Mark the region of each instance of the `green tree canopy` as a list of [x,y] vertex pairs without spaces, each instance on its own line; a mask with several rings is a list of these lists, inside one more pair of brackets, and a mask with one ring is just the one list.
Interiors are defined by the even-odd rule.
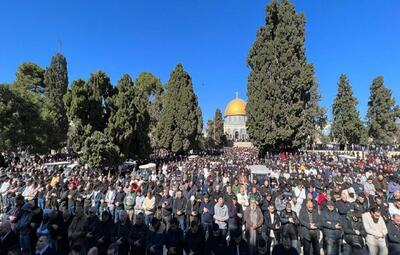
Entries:
[[266,8],[266,25],[260,28],[257,33],[256,39],[249,52],[247,62],[251,70],[248,79],[248,85],[247,89],[248,101],[246,108],[248,117],[247,128],[250,139],[260,149],[261,155],[267,151],[283,151],[296,149],[311,142],[317,131],[317,127],[324,118],[324,110],[319,107],[318,102],[320,98],[314,72],[313,66],[307,62],[305,51],[305,18],[303,14],[296,13],[295,8],[288,0],[284,0],[280,3],[274,0]]
[[95,131],[92,135],[85,140],[83,148],[82,160],[86,163],[91,167],[98,169],[108,167],[113,168],[117,167],[121,160],[119,148],[109,140],[107,136],[103,133],[99,131]]
[[31,152],[43,152],[44,148],[41,140],[42,136],[41,124],[42,120],[40,115],[40,111],[37,105],[25,97],[18,91],[13,89],[9,86],[0,86],[0,151],[16,151],[19,149],[30,149]]
[[16,75],[16,79],[14,85],[18,90],[39,95],[43,95],[45,91],[44,76],[45,70],[36,64],[31,62],[25,62],[19,66]]
[[119,80],[116,89],[116,94],[110,99],[111,113],[108,125],[106,129],[106,133],[112,140],[120,149],[121,153],[126,157],[131,157],[133,153],[133,146],[135,135],[135,125],[137,121],[138,110],[135,104],[135,98],[134,85],[132,80],[130,76],[126,74]]
[[[87,133],[83,130],[99,131],[103,132],[107,125],[111,111],[109,104],[109,101],[113,94],[114,90],[107,75],[102,70],[91,74],[90,78],[86,83],[84,80],[80,79],[73,81],[71,86],[68,90],[64,97],[64,101],[67,111],[67,115],[70,121],[73,121],[75,127],[71,134],[70,132],[71,137],[77,138],[79,133]],[[81,139],[73,140],[74,145],[76,143],[75,148],[80,148],[82,144]]]
[[109,100],[112,96],[114,94],[114,90],[111,84],[110,79],[105,72],[99,71],[91,74],[89,80],[87,81],[87,85],[89,88],[90,95],[89,100],[89,106],[91,113],[89,116],[89,120],[92,126],[96,130],[103,131],[107,124],[110,115]]
[[150,117],[150,124],[149,128],[150,132],[149,137],[150,135],[151,144],[154,148],[159,146],[156,132],[157,132],[157,124],[159,120],[162,109],[163,103],[162,99],[164,90],[163,86],[159,78],[150,73],[146,72],[140,73],[135,82],[135,87],[137,92],[136,94],[140,97],[147,98],[147,110]]
[[56,55],[52,57],[50,67],[46,71],[44,75],[45,93],[47,103],[47,107],[48,115],[52,116],[50,120],[52,132],[51,133],[51,141],[48,142],[52,144],[53,148],[59,148],[66,141],[68,129],[68,125],[69,125],[63,98],[67,91],[68,83],[67,61],[64,56],[60,54],[56,54]]
[[368,135],[372,140],[374,144],[391,144],[395,142],[397,137],[398,131],[398,126],[396,125],[396,121],[400,116],[400,111],[398,107],[395,103],[395,100],[392,95],[392,91],[384,86],[384,80],[383,76],[379,76],[374,79],[370,88],[370,96],[368,104],[368,110],[367,114],[368,122]]
[[82,126],[85,126],[92,123],[91,121],[96,118],[89,116],[93,114],[97,116],[101,115],[101,111],[99,114],[98,112],[94,113],[95,110],[98,110],[98,108],[92,109],[91,108],[90,100],[91,94],[90,88],[89,88],[84,80],[80,79],[73,81],[71,86],[64,97],[64,102],[66,106],[67,110],[67,115],[69,119],[75,122],[79,120]]
[[201,111],[198,105],[197,98],[193,91],[192,80],[188,73],[184,69],[182,65],[178,64],[171,74],[167,86],[167,91],[164,98],[164,105],[158,125],[157,130],[159,137],[160,145],[164,148],[174,153],[180,154],[189,152],[192,149],[197,149],[202,130],[202,118]]
[[346,75],[342,74],[340,77],[338,84],[338,92],[334,102],[332,111],[333,115],[333,121],[331,131],[331,135],[338,143],[342,145],[351,144],[358,144],[362,142],[365,135],[365,128],[362,123],[357,110],[357,99],[353,95],[352,89],[349,81]]

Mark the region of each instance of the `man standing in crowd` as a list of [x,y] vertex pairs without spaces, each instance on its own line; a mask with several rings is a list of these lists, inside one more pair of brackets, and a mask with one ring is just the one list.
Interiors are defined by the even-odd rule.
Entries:
[[[267,210],[264,214],[264,223],[263,232],[264,238],[267,242],[267,250],[270,251],[272,244],[275,245],[279,243],[281,235],[280,230],[281,224],[278,213],[276,212],[275,205],[271,202],[268,206]],[[255,244],[251,242],[251,245]]]
[[169,225],[172,218],[173,204],[173,198],[170,196],[169,191],[168,189],[165,189],[164,188],[162,197],[160,201],[161,211],[161,217],[164,223],[167,227],[167,229],[169,229]]
[[287,238],[291,241],[291,246],[296,249],[298,248],[298,232],[299,222],[298,217],[295,211],[292,210],[292,206],[291,203],[287,203],[286,206],[285,210],[281,213],[280,217],[280,221],[282,226],[282,238]]
[[173,201],[173,211],[174,217],[176,217],[179,222],[179,226],[184,232],[186,228],[185,221],[185,215],[186,203],[187,203],[186,199],[183,195],[181,190],[178,190],[176,196],[176,197]]
[[304,247],[304,254],[310,254],[319,255],[320,251],[319,238],[320,238],[319,233],[320,217],[317,211],[314,207],[313,201],[307,200],[304,208],[301,209],[299,217],[300,225],[301,225],[300,230],[302,240]]
[[366,240],[370,254],[373,255],[384,255],[388,254],[388,250],[386,244],[386,236],[388,232],[387,228],[383,219],[381,215],[381,212],[379,208],[375,206],[370,207],[370,211],[363,214],[362,217],[363,222],[366,233],[367,233]]
[[215,204],[210,200],[210,196],[207,192],[203,197],[203,201],[202,201],[199,209],[201,216],[201,224],[207,238],[211,233],[212,231],[213,218],[214,214],[214,208]]
[[340,243],[342,236],[342,221],[340,216],[336,210],[335,205],[332,201],[327,201],[327,209],[322,215],[322,220],[321,225],[324,238],[324,255],[332,255],[339,254],[340,249]]
[[387,226],[388,234],[387,238],[388,240],[388,248],[389,254],[400,254],[400,214],[394,214],[392,220],[388,222]]
[[344,239],[346,242],[345,249],[348,253],[344,253],[349,255],[353,253],[360,254],[365,254],[365,247],[364,238],[366,237],[366,233],[363,225],[362,218],[362,212],[355,210],[348,214],[346,218],[342,220],[344,235]]
[[255,252],[255,247],[256,249],[259,234],[259,230],[262,225],[263,221],[263,215],[261,209],[258,207],[256,199],[254,197],[250,197],[250,205],[246,210],[244,213],[244,219],[246,226],[246,238],[247,238],[250,249],[250,254],[254,254]]
[[227,205],[224,203],[224,199],[221,195],[218,199],[218,202],[215,204],[214,209],[214,217],[213,215],[216,224],[218,225],[222,236],[225,237],[227,233],[227,222],[229,218],[229,214]]

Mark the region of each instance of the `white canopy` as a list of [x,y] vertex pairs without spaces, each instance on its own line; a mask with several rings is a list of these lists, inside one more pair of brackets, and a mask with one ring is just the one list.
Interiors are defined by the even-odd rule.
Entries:
[[266,174],[271,173],[271,170],[269,169],[264,165],[250,165],[249,167],[248,165],[248,170],[249,168],[252,175],[254,174],[261,175],[268,175]]
[[197,155],[192,155],[188,156],[189,161],[190,160],[193,159],[200,157]]
[[68,161],[63,161],[61,162],[55,162],[49,163],[45,163],[44,166],[50,166],[65,165],[69,165],[72,163]]
[[343,160],[356,160],[356,157],[348,155],[339,155],[338,157]]
[[156,164],[154,163],[150,163],[143,165],[139,166],[139,169],[144,170],[151,170],[156,168]]

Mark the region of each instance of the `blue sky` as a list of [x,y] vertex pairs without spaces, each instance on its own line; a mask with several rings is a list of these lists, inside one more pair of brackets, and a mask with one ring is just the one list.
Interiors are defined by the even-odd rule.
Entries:
[[[62,53],[67,57],[70,82],[78,78],[87,79],[92,71],[103,70],[111,77],[113,84],[126,72],[134,78],[142,71],[149,71],[161,78],[162,82],[167,82],[170,73],[177,63],[182,63],[192,77],[205,120],[212,118],[216,107],[223,108],[239,91],[239,96],[246,99],[246,87],[249,70],[246,65],[246,57],[255,37],[257,29],[265,22],[265,6],[270,1],[252,0],[181,0],[135,1],[129,0],[111,1],[101,0],[27,1],[18,0],[14,1],[1,1],[0,6],[0,82],[10,82],[14,80],[17,66],[26,61],[32,61],[44,67],[48,66],[51,56],[57,52],[62,40]],[[306,49],[309,62],[314,63],[322,97],[321,104],[330,111],[337,89],[337,81],[341,72],[348,75],[359,103],[360,116],[365,116],[371,80],[378,75],[384,75],[386,86],[392,89],[397,102],[400,102],[400,2],[395,0],[380,1],[367,0],[298,0],[294,2],[296,9],[306,15],[307,23]]]

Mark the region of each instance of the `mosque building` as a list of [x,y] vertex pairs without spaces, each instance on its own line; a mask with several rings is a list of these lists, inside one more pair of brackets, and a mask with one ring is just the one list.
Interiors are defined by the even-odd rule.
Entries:
[[243,142],[244,141],[248,141],[248,137],[246,129],[246,122],[247,118],[246,113],[246,102],[238,97],[238,93],[236,93],[236,98],[230,101],[227,105],[225,109],[224,116],[224,132],[227,136],[228,140],[237,142],[239,141]]

